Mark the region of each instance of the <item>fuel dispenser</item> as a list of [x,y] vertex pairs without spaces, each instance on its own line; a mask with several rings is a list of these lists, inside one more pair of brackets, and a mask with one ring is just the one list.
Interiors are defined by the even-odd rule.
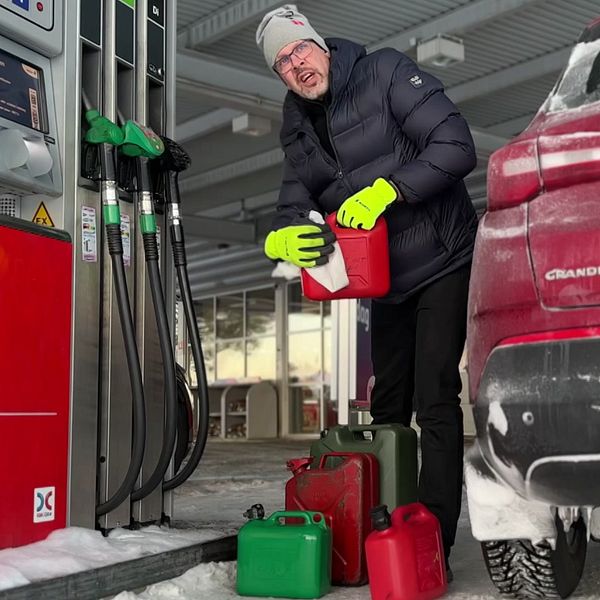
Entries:
[[[0,214],[0,434],[4,442],[0,460],[0,548],[43,539],[51,530],[68,524],[106,530],[119,526],[168,521],[172,513],[171,490],[187,478],[199,460],[207,438],[203,423],[189,462],[179,475],[173,472],[175,366],[173,361],[176,267],[166,251],[166,204],[170,205],[170,227],[179,242],[176,263],[180,282],[186,264],[173,174],[185,167],[172,147],[160,170],[166,178],[162,187],[153,187],[150,165],[174,130],[176,2],[161,0],[0,0]],[[118,167],[128,165],[127,156],[135,162],[133,185],[128,185]],[[194,354],[202,358],[199,340]]]

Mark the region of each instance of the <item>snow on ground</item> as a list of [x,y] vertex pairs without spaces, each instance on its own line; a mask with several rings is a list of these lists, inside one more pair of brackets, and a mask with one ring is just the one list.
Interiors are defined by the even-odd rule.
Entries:
[[[284,466],[288,459],[307,455],[309,442],[276,442],[262,443],[213,441],[208,445],[205,459],[187,483],[176,491],[174,529],[150,527],[140,531],[114,530],[108,538],[103,538],[99,533],[75,528],[54,533],[45,541],[24,548],[0,551],[0,589],[62,574],[135,558],[142,555],[198,542],[236,531],[244,523],[243,512],[254,503],[262,503],[268,513],[284,508],[284,485],[289,476]],[[125,591],[112,600],[195,600],[202,598],[213,600],[231,600],[240,598],[235,592],[235,563],[197,565],[178,578],[150,586],[144,590]],[[450,559],[455,578],[445,598],[449,600],[498,600],[485,569],[480,547],[471,534],[466,495],[463,495],[463,510],[459,522],[456,543]],[[571,600],[600,600],[600,544],[589,542],[587,562],[583,579]],[[370,600],[369,587],[332,589],[326,600]]]
[[154,526],[134,531],[115,528],[106,539],[100,532],[76,527],[54,531],[46,540],[18,548],[7,549],[0,551],[0,590],[22,585],[38,580],[47,579],[103,566],[210,540],[221,536],[223,532],[212,530],[190,530],[184,531]]

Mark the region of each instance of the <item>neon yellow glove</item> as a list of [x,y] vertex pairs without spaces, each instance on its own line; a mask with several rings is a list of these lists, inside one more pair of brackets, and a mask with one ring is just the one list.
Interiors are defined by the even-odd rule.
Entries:
[[269,233],[265,241],[264,250],[266,255],[271,259],[281,259],[303,268],[326,264],[328,260],[328,255],[334,251],[333,243],[336,239],[335,235],[327,224],[317,224],[307,218],[296,221],[291,225]]
[[399,193],[395,187],[389,182],[382,178],[378,178],[372,185],[364,188],[344,201],[337,213],[337,220],[340,225],[357,229],[362,229],[371,230],[375,225],[376,221],[389,205],[398,198]]

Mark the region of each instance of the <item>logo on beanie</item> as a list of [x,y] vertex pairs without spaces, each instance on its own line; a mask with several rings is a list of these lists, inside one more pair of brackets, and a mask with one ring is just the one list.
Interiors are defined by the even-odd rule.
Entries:
[[291,22],[296,25],[304,26],[305,24],[303,22],[296,19],[292,19]]

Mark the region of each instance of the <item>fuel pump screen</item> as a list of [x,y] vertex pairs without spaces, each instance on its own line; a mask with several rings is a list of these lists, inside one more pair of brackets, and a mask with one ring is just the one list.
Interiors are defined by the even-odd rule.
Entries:
[[42,70],[5,51],[0,48],[0,117],[44,133],[48,133],[48,124],[44,84],[44,75]]

